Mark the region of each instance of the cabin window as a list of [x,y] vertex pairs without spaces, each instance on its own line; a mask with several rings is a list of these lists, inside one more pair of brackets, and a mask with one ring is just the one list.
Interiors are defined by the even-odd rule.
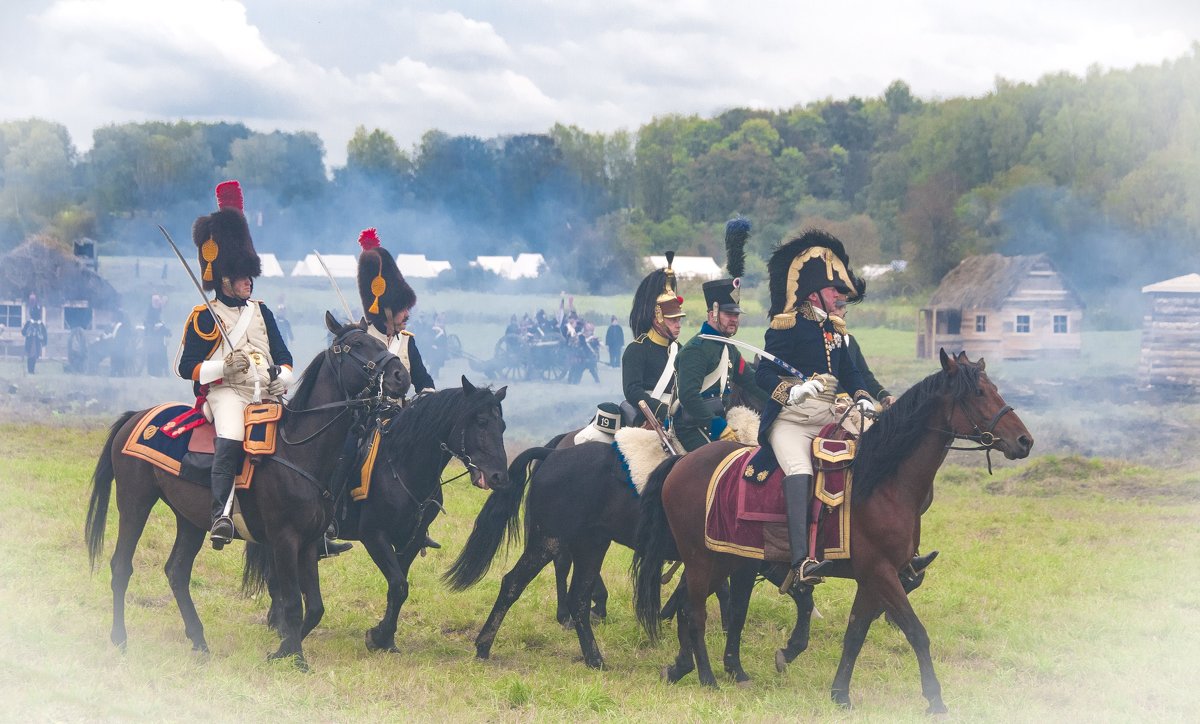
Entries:
[[1015,332],[1019,334],[1025,334],[1030,333],[1030,315],[1016,315]]
[[23,307],[19,304],[0,304],[0,324],[7,327],[21,329],[23,322]]
[[87,306],[64,306],[63,311],[63,327],[68,330],[78,328],[89,330],[92,328],[93,318],[93,313],[91,308]]
[[960,310],[948,310],[946,314],[947,324],[947,334],[952,335],[957,335],[961,333],[961,326],[962,316]]
[[976,315],[975,320],[975,332],[980,333],[986,332],[986,323],[987,319],[986,315]]
[[1068,328],[1067,315],[1053,315],[1053,333],[1058,334],[1064,334],[1068,332]]

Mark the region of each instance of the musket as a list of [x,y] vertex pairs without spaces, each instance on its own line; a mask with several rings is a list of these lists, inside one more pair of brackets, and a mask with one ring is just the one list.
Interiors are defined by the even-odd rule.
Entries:
[[697,335],[702,339],[720,342],[726,344],[742,348],[774,363],[790,374],[803,380],[806,378],[799,370],[775,356],[748,343],[735,339],[718,335],[704,334]]
[[348,322],[353,323],[356,321],[350,308],[341,291],[339,286],[319,252],[314,250],[314,254],[330,282],[342,305],[347,315]]
[[216,327],[227,349],[233,351],[234,347],[231,343],[202,286],[171,237],[162,225],[157,226],[168,242],[177,257],[183,266],[213,319]]
[[663,447],[667,453],[674,456],[679,454],[675,449],[671,442],[669,437],[661,425],[644,400],[641,400],[637,403],[639,408],[652,428],[657,434]]

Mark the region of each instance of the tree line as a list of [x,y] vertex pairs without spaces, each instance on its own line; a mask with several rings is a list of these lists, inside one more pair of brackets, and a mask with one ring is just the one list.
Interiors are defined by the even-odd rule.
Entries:
[[1127,70],[1090,69],[1083,77],[1057,72],[1030,84],[997,80],[991,92],[976,98],[920,99],[899,79],[876,98],[827,99],[780,110],[735,108],[710,117],[671,115],[656,118],[632,132],[594,133],[560,123],[546,132],[487,138],[428,131],[413,148],[403,149],[386,129],[359,127],[347,145],[346,163],[327,176],[323,143],[315,133],[256,132],[239,123],[157,122],[114,124],[95,130],[91,150],[79,154],[62,124],[38,118],[0,123],[0,252],[35,234],[67,241],[86,235],[98,238],[108,253],[148,253],[150,219],[184,224],[210,209],[213,184],[238,177],[246,188],[258,246],[290,257],[346,240],[348,253],[359,227],[378,225],[387,245],[461,262],[480,254],[544,253],[556,275],[595,293],[628,286],[640,256],[668,248],[722,258],[723,221],[738,213],[755,221],[748,274],[762,276],[771,246],[805,226],[822,224],[847,240],[857,264],[908,259],[904,283],[917,290],[932,286],[967,254],[1047,252],[1084,293],[1110,283],[1158,280],[1200,261],[1200,43],[1180,59]]

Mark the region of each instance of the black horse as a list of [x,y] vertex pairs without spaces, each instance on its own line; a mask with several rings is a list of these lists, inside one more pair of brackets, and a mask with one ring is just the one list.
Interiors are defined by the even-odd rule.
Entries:
[[[398,652],[394,638],[401,608],[408,596],[408,570],[425,541],[427,528],[442,509],[441,475],[452,456],[462,463],[473,484],[485,490],[504,490],[510,485],[503,436],[505,428],[501,404],[507,389],[476,388],[463,376],[461,389],[447,389],[421,396],[385,423],[381,431],[379,453],[371,473],[369,493],[364,500],[347,502],[340,525],[340,538],[361,541],[388,582],[387,605],[382,621],[366,632],[367,649]],[[264,583],[271,589],[274,585],[260,552],[249,557],[246,578],[250,591]]]
[[[486,572],[506,535],[512,542],[517,536],[520,505],[528,479],[525,524],[525,550],[503,580],[492,612],[475,640],[478,658],[487,659],[503,618],[535,576],[553,559],[568,553],[574,568],[566,600],[586,664],[593,668],[603,668],[603,660],[592,631],[589,604],[607,551],[612,541],[632,548],[642,508],[610,443],[590,442],[566,448],[533,448],[518,455],[509,468],[510,487],[492,492],[481,511],[464,548],[445,576],[453,590],[462,590],[476,583]],[[811,589],[795,597],[798,613],[797,622],[783,654],[788,662],[806,648],[812,604]],[[786,572],[782,567],[772,567],[763,574],[778,583]],[[535,462],[537,470],[528,475]]]
[[[317,572],[318,548],[333,511],[327,485],[337,453],[358,413],[378,405],[382,396],[401,397],[411,382],[402,362],[365,331],[365,324],[340,325],[327,313],[326,323],[335,340],[310,363],[280,425],[276,453],[261,459],[249,490],[237,495],[252,538],[271,543],[272,567],[279,575],[273,601],[282,642],[271,658],[294,657],[299,668],[307,668],[302,649],[303,638],[319,623],[324,611]],[[115,478],[120,531],[111,561],[113,601],[112,643],[124,649],[127,639],[124,617],[124,599],[133,569],[133,555],[153,505],[163,499],[176,514],[176,540],[165,569],[194,650],[208,651],[203,629],[190,594],[191,568],[209,527],[211,495],[208,489],[167,473],[145,461],[122,454],[121,448],[143,412],[125,412],[112,426],[92,478],[92,491],[86,521],[85,536],[93,569],[102,550],[108,507]]]

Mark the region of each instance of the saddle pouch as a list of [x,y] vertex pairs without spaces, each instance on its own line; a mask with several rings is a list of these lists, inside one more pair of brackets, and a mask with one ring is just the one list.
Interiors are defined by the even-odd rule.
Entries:
[[276,437],[278,421],[282,418],[283,408],[281,403],[272,401],[247,405],[244,411],[245,432],[243,446],[243,450],[252,455],[269,455],[274,454],[276,447]]
[[856,440],[847,439],[843,440],[818,437],[813,440],[812,452],[815,475],[815,496],[831,508],[843,504],[852,474],[852,467],[856,451]]
[[180,477],[191,482],[206,486],[211,485],[211,471],[214,455],[210,453],[188,451],[180,461]]

